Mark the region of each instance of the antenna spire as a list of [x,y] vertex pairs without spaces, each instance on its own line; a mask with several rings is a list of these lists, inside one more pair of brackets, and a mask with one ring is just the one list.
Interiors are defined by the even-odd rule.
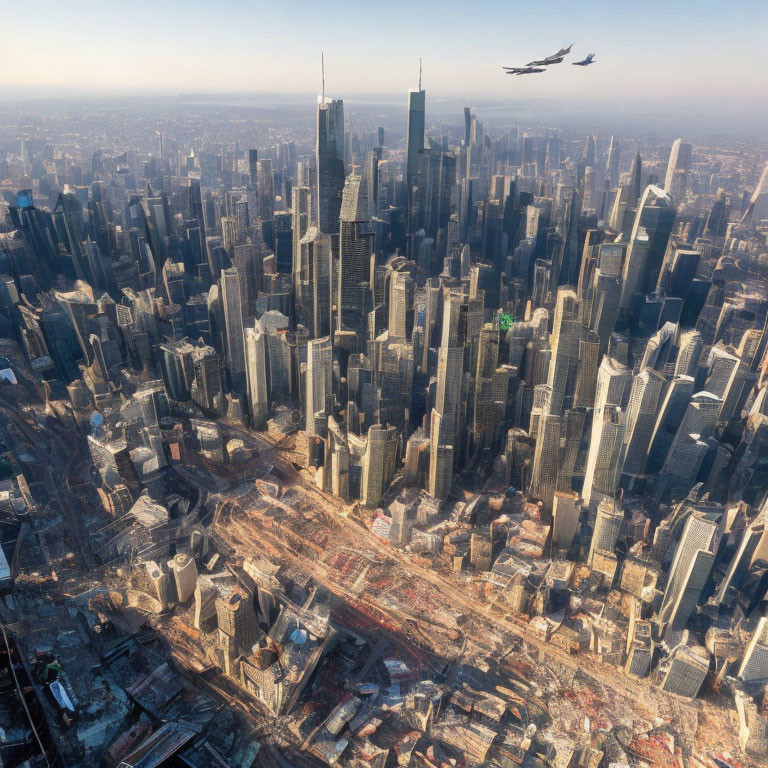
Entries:
[[322,101],[325,102],[325,85],[324,62],[324,54],[325,53],[321,52],[321,61],[322,83]]
[[422,81],[422,60],[420,56],[419,61],[419,81],[418,90],[421,91],[422,89],[421,85]]

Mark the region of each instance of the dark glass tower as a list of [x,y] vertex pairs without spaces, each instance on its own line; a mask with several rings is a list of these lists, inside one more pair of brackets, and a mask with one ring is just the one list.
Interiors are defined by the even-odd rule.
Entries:
[[344,156],[344,116],[342,100],[333,100],[321,97],[318,104],[317,119],[317,141],[316,150],[318,197],[318,206],[317,221],[320,231],[327,234],[339,234],[339,217],[345,177]]

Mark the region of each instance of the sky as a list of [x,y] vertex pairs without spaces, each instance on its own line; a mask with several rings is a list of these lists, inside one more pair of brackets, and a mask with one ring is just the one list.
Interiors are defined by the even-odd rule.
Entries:
[[[40,94],[147,92],[233,92],[310,95],[320,91],[320,53],[326,53],[326,92],[333,97],[393,96],[417,85],[419,56],[423,57],[423,84],[429,98],[454,97],[579,100],[626,105],[703,105],[718,108],[764,108],[768,98],[765,51],[768,40],[768,0],[532,0],[524,3],[517,0],[378,0],[286,0],[277,3],[258,0],[130,0],[34,0],[0,0],[0,95],[33,96]],[[594,51],[597,63],[587,68],[571,67],[568,59],[545,73],[518,77],[503,74],[502,65],[520,66],[574,42],[571,61]]]

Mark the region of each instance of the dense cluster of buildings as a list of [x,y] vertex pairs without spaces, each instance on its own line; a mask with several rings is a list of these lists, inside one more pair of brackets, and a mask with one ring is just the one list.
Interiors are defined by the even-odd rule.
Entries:
[[[82,434],[97,504],[110,522],[89,532],[88,565],[129,565],[136,601],[148,616],[188,611],[198,650],[243,695],[278,720],[303,708],[317,679],[355,650],[355,635],[331,619],[330,597],[264,557],[237,558],[217,536],[206,496],[217,495],[214,524],[225,503],[215,469],[227,464],[279,506],[278,473],[248,476],[258,449],[292,437],[294,467],[341,510],[355,512],[377,542],[420,559],[453,584],[463,573],[477,588],[477,602],[508,613],[533,641],[573,654],[589,653],[621,674],[686,699],[728,693],[736,704],[744,753],[767,755],[768,425],[768,169],[761,155],[675,141],[670,149],[631,137],[578,137],[567,131],[485,127],[469,107],[461,124],[430,129],[424,89],[409,92],[405,132],[347,120],[342,100],[318,98],[314,141],[299,129],[266,149],[247,149],[157,133],[150,148],[117,151],[28,132],[0,148],[0,333],[11,342],[57,423]],[[396,711],[417,733],[394,749],[405,766],[424,732],[475,764],[520,762],[536,742],[534,718],[510,715],[521,692],[480,691],[468,678],[453,692],[401,669],[394,655],[379,666],[376,681],[349,676],[331,714],[291,720],[304,750],[328,764],[385,765],[388,752],[370,741],[384,712]],[[17,456],[3,468],[9,515],[34,505]],[[14,388],[22,368],[10,362],[0,370],[0,388]],[[36,482],[55,482],[38,468]]]

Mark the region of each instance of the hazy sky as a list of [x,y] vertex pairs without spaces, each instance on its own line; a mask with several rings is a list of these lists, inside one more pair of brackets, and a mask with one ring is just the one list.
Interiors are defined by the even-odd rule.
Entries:
[[[431,99],[446,96],[570,97],[598,101],[700,104],[703,100],[725,105],[765,104],[768,97],[765,56],[768,39],[768,0],[529,0],[441,0],[330,0],[266,2],[259,0],[129,0],[37,0],[33,3],[0,0],[0,92],[20,94],[54,90],[142,91],[217,90],[311,94],[320,90],[320,51],[325,51],[327,92],[338,98],[364,94],[398,94],[417,84],[419,55],[424,59],[423,83]],[[597,63],[589,68],[572,67],[568,60],[543,74],[517,77],[503,74],[501,65],[520,65],[574,42],[571,61],[594,51]]]

